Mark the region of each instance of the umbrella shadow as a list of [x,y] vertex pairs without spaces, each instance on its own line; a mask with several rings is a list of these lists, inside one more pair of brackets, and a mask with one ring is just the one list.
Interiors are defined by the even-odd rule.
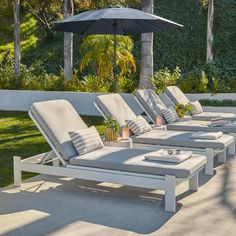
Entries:
[[[5,233],[4,235],[29,235],[33,232],[38,235],[45,235],[62,229],[72,224],[78,224],[80,228],[80,222],[86,222],[101,226],[144,234],[148,234],[159,230],[175,213],[164,212],[163,195],[154,194],[147,190],[122,186],[118,188],[108,187],[101,185],[97,182],[83,181],[74,179],[67,181],[54,177],[50,178],[50,182],[56,183],[56,186],[45,189],[44,185],[48,184],[47,180],[44,182],[40,181],[40,183],[36,182],[33,187],[17,192],[0,191],[0,198],[3,199],[3,207],[0,208],[0,214],[9,217],[9,215],[32,210],[46,214],[47,216],[24,225]],[[181,204],[177,204],[177,211],[181,208]],[[88,224],[88,233],[91,229],[91,225]]]
[[230,180],[230,176],[232,175],[233,169],[234,165],[233,167],[232,158],[231,161],[230,159],[226,165],[225,163],[225,169],[223,177],[224,177],[223,183],[222,185],[222,189],[220,193],[221,202],[231,213],[234,218],[236,218],[236,205],[231,203],[233,202],[230,200],[230,196],[231,196],[233,192],[235,192],[236,189]]

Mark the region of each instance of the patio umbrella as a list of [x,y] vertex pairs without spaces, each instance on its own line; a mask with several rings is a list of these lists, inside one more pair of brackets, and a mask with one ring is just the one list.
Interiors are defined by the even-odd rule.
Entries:
[[93,10],[85,12],[69,17],[65,19],[60,22],[54,24],[53,30],[57,31],[78,33],[83,35],[98,34],[114,34],[114,67],[113,71],[114,81],[114,90],[116,93],[116,73],[117,69],[116,60],[116,50],[117,44],[116,39],[116,35],[133,35],[141,33],[156,32],[161,32],[165,31],[170,30],[179,26],[181,27],[183,26],[174,22],[158,16],[141,11],[136,9],[128,8],[110,8],[97,10]]

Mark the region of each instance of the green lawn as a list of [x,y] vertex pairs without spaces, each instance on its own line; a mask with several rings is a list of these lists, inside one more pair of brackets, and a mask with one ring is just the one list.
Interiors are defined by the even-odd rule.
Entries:
[[[0,187],[3,187],[13,183],[13,164],[12,158],[15,154],[24,158],[50,150],[49,146],[43,137],[29,117],[27,112],[22,112],[0,111]],[[102,134],[103,126],[103,119],[100,117],[86,116],[82,116],[83,120],[85,121],[88,126],[95,125],[98,130],[100,134]],[[22,178],[28,178],[34,175],[30,173],[24,173]]]

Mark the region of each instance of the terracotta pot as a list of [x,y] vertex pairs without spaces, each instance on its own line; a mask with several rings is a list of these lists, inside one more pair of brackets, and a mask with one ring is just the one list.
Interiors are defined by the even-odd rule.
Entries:
[[110,128],[105,128],[105,133],[104,131],[105,136],[105,140],[108,141],[114,141],[118,140],[118,132],[117,131],[115,132]]

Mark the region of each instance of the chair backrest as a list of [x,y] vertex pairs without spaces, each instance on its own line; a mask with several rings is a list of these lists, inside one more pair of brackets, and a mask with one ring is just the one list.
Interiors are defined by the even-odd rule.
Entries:
[[133,111],[130,108],[119,94],[107,94],[105,95],[101,95],[97,96],[96,101],[95,99],[96,104],[99,108],[104,113],[107,118],[113,117],[119,124],[122,128],[122,126],[126,126],[126,120],[128,120],[133,119],[137,117]]
[[168,86],[165,91],[165,92],[174,103],[177,104],[183,103],[185,104],[191,101],[189,101],[189,100],[183,92],[176,86]]
[[64,100],[53,100],[49,101],[45,101],[33,103],[30,109],[30,112],[34,119],[53,144],[56,149],[66,161],[71,157],[77,155],[76,151],[69,135],[69,131],[73,131],[81,129],[87,128],[87,126],[73,107],[68,101]]
[[162,115],[161,110],[166,108],[166,106],[162,101],[158,95],[151,89],[146,89],[144,90],[137,90],[135,93],[135,95],[138,100],[145,109],[149,114],[152,118],[154,122],[155,121],[157,116],[158,116]]

